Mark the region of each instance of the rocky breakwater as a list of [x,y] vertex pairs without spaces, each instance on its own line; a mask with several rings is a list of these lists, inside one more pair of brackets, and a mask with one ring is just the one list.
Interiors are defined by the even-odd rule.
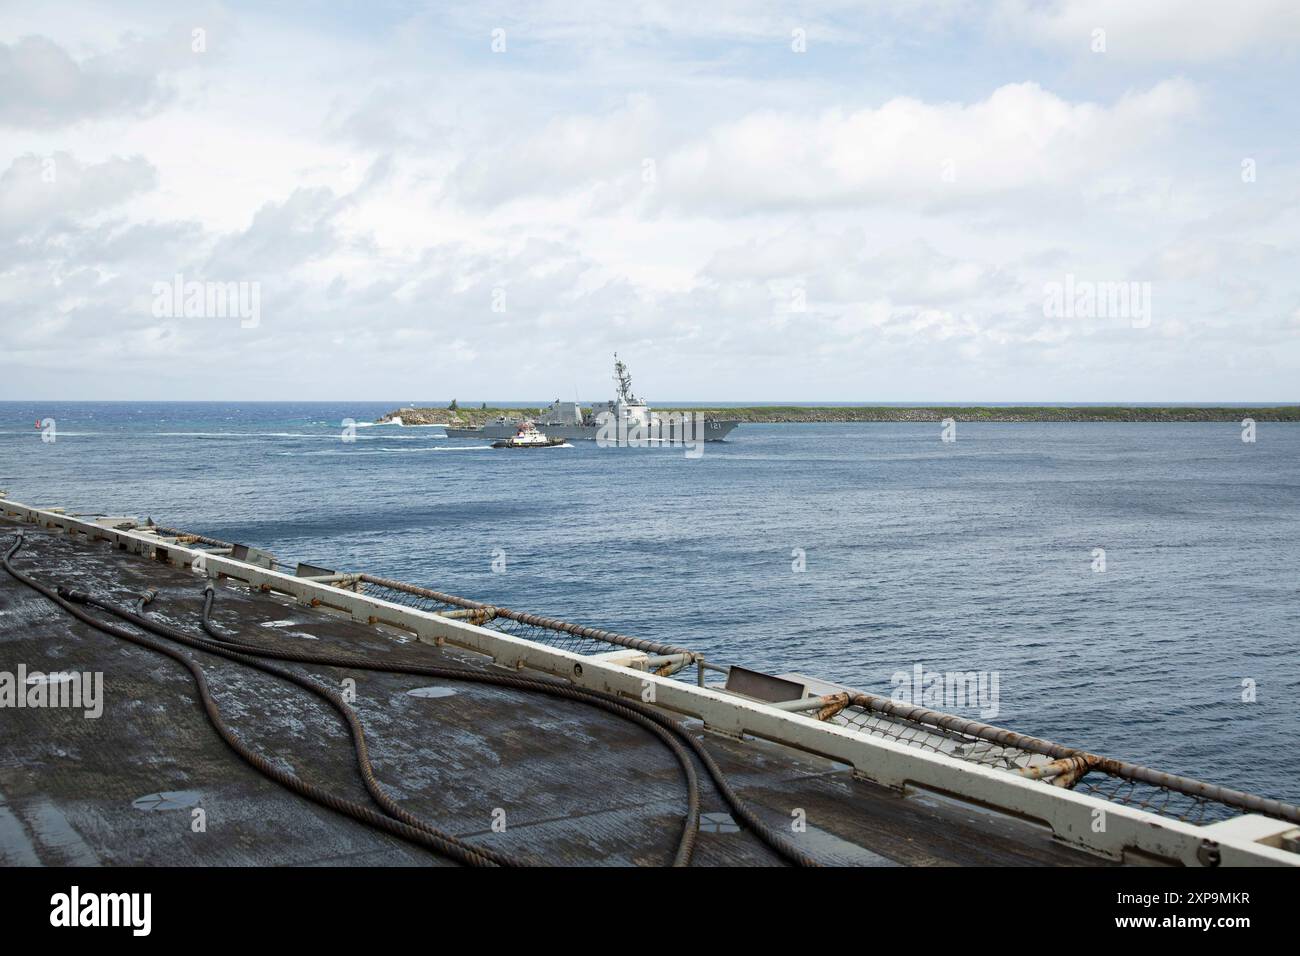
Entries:
[[540,409],[534,408],[480,408],[474,409],[460,408],[402,407],[386,414],[377,420],[377,424],[401,424],[409,426],[428,425],[451,425],[457,427],[475,427],[503,416],[510,418],[528,417],[539,414]]
[[[930,406],[789,406],[669,408],[655,409],[659,414],[693,412],[708,418],[754,423],[934,422],[950,419],[960,422],[1239,422],[1246,417],[1261,422],[1300,422],[1300,406],[1227,407],[1223,406],[950,406],[934,405]],[[402,407],[378,419],[381,424],[399,421],[406,425],[451,425],[461,427],[478,426],[504,416],[511,419],[534,417],[541,413],[539,408],[457,408]]]

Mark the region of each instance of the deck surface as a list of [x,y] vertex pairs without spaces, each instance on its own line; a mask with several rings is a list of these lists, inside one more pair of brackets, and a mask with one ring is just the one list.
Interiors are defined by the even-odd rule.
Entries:
[[[441,865],[445,860],[298,797],[259,774],[228,749],[205,718],[190,674],[168,658],[89,628],[0,570],[0,671],[103,672],[105,710],[97,720],[70,709],[0,709],[0,863],[14,865]],[[374,767],[384,788],[410,811],[461,837],[550,864],[663,865],[671,859],[685,806],[685,790],[674,758],[647,732],[586,705],[506,689],[308,665],[288,665],[338,684],[352,677]],[[767,822],[786,831],[822,862],[835,865],[1102,865],[1104,861],[1056,843],[1044,827],[924,794],[901,794],[855,779],[845,766],[764,741],[724,739],[688,722],[726,771],[733,786]],[[247,742],[304,778],[366,803],[349,738],[334,712],[299,688],[211,655],[186,650],[203,664],[226,719]],[[153,616],[198,634],[203,577],[110,548],[109,544],[21,525],[29,541],[13,563],[37,579],[129,600],[146,586],[158,589]],[[304,646],[456,666],[485,667],[484,659],[465,651],[428,646],[277,596],[219,585],[214,622],[266,646]],[[771,865],[780,861],[751,835],[735,826],[701,769],[704,814],[694,865]],[[7,550],[18,523],[0,518],[0,546]],[[789,832],[795,809],[806,812],[807,832]],[[193,832],[195,807],[205,811],[206,832]],[[502,812],[506,830],[492,831]]]

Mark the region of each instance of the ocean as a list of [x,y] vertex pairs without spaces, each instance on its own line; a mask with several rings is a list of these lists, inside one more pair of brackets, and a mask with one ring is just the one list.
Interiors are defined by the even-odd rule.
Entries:
[[[917,670],[996,675],[996,717],[979,708],[944,708],[1057,741],[1294,802],[1300,801],[1300,601],[1300,425],[1261,423],[1251,444],[1236,424],[958,424],[955,443],[942,442],[939,424],[745,425],[695,460],[678,449],[601,449],[592,443],[526,452],[494,452],[482,442],[444,438],[442,428],[369,425],[394,403],[0,403],[0,488],[26,504],[134,515],[271,550],[282,560],[381,574],[498,604],[687,646],[715,660],[775,672],[798,671],[888,696]],[[343,440],[346,418],[358,422],[353,441]],[[52,442],[34,424],[53,418]]]

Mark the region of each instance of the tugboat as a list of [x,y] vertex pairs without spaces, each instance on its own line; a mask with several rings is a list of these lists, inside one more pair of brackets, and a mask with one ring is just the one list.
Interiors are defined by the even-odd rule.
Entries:
[[496,441],[492,443],[492,448],[529,448],[552,447],[564,444],[566,439],[560,438],[551,438],[539,431],[531,420],[520,423],[514,436]]

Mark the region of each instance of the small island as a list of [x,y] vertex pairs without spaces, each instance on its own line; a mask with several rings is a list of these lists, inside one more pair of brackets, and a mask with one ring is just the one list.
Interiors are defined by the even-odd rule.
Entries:
[[[909,405],[905,406],[789,406],[657,408],[658,413],[701,413],[707,418],[755,423],[939,422],[950,418],[958,422],[1239,422],[1246,417],[1258,422],[1300,422],[1300,405],[1236,407],[1216,406],[1085,406],[1074,405],[1000,406]],[[510,419],[536,417],[542,408],[460,407],[455,401],[448,407],[402,407],[379,418],[380,425],[399,421],[405,425],[451,425],[457,427],[476,427],[503,417]]]

